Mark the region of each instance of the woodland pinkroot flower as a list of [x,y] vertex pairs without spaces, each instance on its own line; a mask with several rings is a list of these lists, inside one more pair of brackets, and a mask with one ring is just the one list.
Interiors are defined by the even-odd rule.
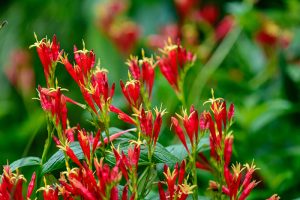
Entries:
[[[37,37],[35,34],[36,42],[32,45],[29,47],[36,47],[37,49],[38,54],[43,66],[45,76],[47,84],[48,87],[52,87],[55,85],[50,85],[54,83],[53,82],[56,65],[62,52],[61,50],[60,52],[60,46],[56,39],[56,38],[55,34],[52,39],[52,42],[46,38],[44,38],[40,41],[38,41]],[[49,83],[52,82],[51,84]]]
[[[252,165],[250,166],[247,164],[242,168],[240,164],[233,165],[232,168],[233,173],[231,173],[229,169],[225,166],[224,169],[224,175],[226,183],[226,186],[222,185],[222,192],[226,195],[230,197],[230,199],[232,199],[245,200],[249,195],[252,190],[258,183],[256,180],[252,180],[253,171],[258,170],[252,162]],[[243,171],[246,170],[244,177],[243,176]]]
[[280,197],[276,194],[275,194],[270,197],[271,198],[265,199],[268,200],[280,200]]
[[224,146],[224,162],[225,160],[224,166],[228,166],[230,163],[232,152],[233,137],[232,135],[228,135],[225,137]]
[[160,70],[169,83],[175,90],[177,92],[181,92],[179,86],[180,78],[180,74],[185,72],[189,65],[193,63],[195,59],[195,55],[194,55],[181,46],[179,42],[175,45],[170,40],[168,45],[167,43],[166,45],[161,51],[163,55],[162,56],[158,58],[158,65],[160,69]]
[[65,199],[81,198],[89,200],[102,200],[106,199],[117,200],[118,198],[118,190],[117,185],[120,180],[122,175],[119,171],[117,165],[111,169],[107,164],[103,164],[103,159],[99,160],[95,158],[94,159],[95,172],[85,164],[79,168],[75,168],[71,169],[67,172],[61,173],[59,190],[62,195]]
[[140,34],[140,29],[138,25],[132,21],[125,19],[122,14],[128,10],[129,6],[127,1],[112,0],[101,4],[97,7],[99,7],[98,18],[100,29],[108,38],[112,40],[112,41],[121,52],[126,54],[130,53],[136,44]]
[[116,162],[126,180],[128,181],[130,176],[136,176],[137,173],[138,163],[140,156],[140,146],[136,144],[134,147],[135,148],[129,148],[128,150],[128,154],[127,158],[123,151],[120,154],[119,150],[118,150],[114,148],[113,151],[116,158]]
[[162,122],[162,117],[165,113],[165,110],[161,110],[155,109],[155,118],[151,111],[145,111],[142,107],[138,116],[139,124],[141,131],[146,137],[147,138],[149,143],[155,146],[158,139],[159,134]]
[[35,82],[35,76],[32,63],[32,57],[28,50],[26,49],[15,49],[10,53],[10,57],[8,65],[5,68],[4,72],[11,84],[25,97],[26,97],[32,93],[34,88]]
[[66,137],[66,139],[70,142],[74,142],[74,135],[75,131],[77,128],[78,127],[73,127],[71,128],[67,128],[64,133]]
[[87,51],[84,46],[83,50],[78,50],[76,46],[74,46],[74,58],[76,63],[73,67],[72,65],[68,60],[67,56],[61,58],[62,62],[65,66],[66,69],[71,76],[79,86],[84,85],[84,87],[87,83],[90,77],[92,68],[94,68],[95,60],[95,55],[93,51]]
[[122,91],[122,92],[129,104],[133,107],[138,109],[141,103],[140,85],[140,82],[137,80],[130,80],[132,81],[127,81],[125,85],[124,84],[121,80],[120,83],[120,84]]
[[[82,151],[84,155],[87,160],[88,163],[90,163],[91,155],[91,153],[93,154],[94,152],[91,152],[91,147],[91,146],[88,134],[85,130],[86,129],[80,129],[82,130],[78,130],[78,135],[77,135],[79,143],[81,147]],[[98,136],[96,140],[92,141],[93,142],[92,146],[96,148],[99,141],[99,139],[100,131],[98,131]],[[93,151],[95,151],[94,149],[93,147]]]
[[58,189],[58,188],[54,186],[47,185],[44,187],[42,187],[36,191],[43,191],[43,199],[46,200],[59,200]]
[[65,66],[65,67],[68,72],[78,85],[84,98],[86,102],[93,111],[94,113],[98,113],[94,103],[94,101],[101,111],[105,104],[110,104],[114,91],[115,85],[113,84],[111,88],[109,88],[107,76],[107,71],[104,69],[95,68],[95,55],[93,51],[87,51],[84,46],[83,50],[78,50],[74,46],[74,58],[76,62],[74,66],[69,62],[67,57],[62,58],[62,62]]
[[165,41],[167,41],[169,37],[173,41],[180,37],[180,29],[178,25],[176,24],[168,24],[160,28],[159,34],[150,35],[148,38],[148,43],[150,47],[154,49],[159,48],[163,48],[165,44]]
[[217,20],[219,16],[219,11],[217,6],[212,4],[207,4],[209,5],[204,5],[196,14],[196,20],[199,21],[203,21],[203,20],[211,25],[214,25]]
[[225,131],[228,123],[228,121],[230,126],[232,122],[232,118],[234,114],[234,106],[232,103],[227,113],[226,103],[223,99],[219,98],[215,99],[213,93],[213,89],[212,91],[212,95],[213,97],[208,100],[204,104],[208,102],[211,103],[211,108],[210,106],[213,116],[213,118],[210,113],[211,112],[203,112],[203,118],[204,118],[202,123],[207,124],[210,132],[210,136],[211,156],[216,159],[214,160],[219,160],[219,156],[215,153],[222,147],[221,143],[223,143],[223,134],[225,134]]
[[202,152],[199,152],[198,155],[196,162],[196,168],[209,171],[212,171],[212,168],[207,158],[206,158]]
[[109,32],[109,34],[112,40],[119,50],[123,53],[127,54],[131,52],[136,44],[138,40],[140,34],[140,30],[139,26],[135,23],[131,21],[124,21],[126,22],[118,23],[114,24],[111,28]]
[[130,74],[134,79],[139,81],[142,87],[145,87],[146,92],[147,90],[148,98],[150,98],[151,97],[154,80],[155,72],[154,70],[155,66],[153,63],[153,59],[152,58],[148,58],[144,56],[144,51],[142,51],[142,56],[144,57],[140,60],[139,61],[137,57],[131,56],[130,58],[127,62],[126,64],[128,65]]
[[179,15],[182,19],[182,20],[189,15],[191,11],[194,7],[197,2],[196,0],[174,0],[174,1],[176,8],[177,11]]
[[258,31],[255,36],[255,38],[261,45],[273,47],[272,46],[280,45],[279,46],[284,48],[288,47],[292,39],[292,34],[286,30],[282,30],[278,25],[271,21],[264,21],[262,27]]
[[136,125],[136,123],[134,119],[119,109],[112,105],[110,105],[110,107],[109,107],[111,112],[113,112],[117,114],[119,119],[127,123],[134,125]]
[[[165,182],[160,181],[158,184],[159,191],[159,195],[161,200],[175,200],[175,199],[179,200],[183,200],[187,199],[188,195],[193,193],[193,189],[197,186],[193,185],[193,186],[187,184],[187,180],[186,182],[185,177],[186,164],[184,160],[183,160],[181,164],[179,170],[178,168],[178,164],[176,164],[173,171],[171,172],[170,168],[166,165],[164,166],[164,170]],[[167,185],[168,190],[166,193],[163,189],[163,184]]]
[[[23,189],[23,184],[26,180],[23,175],[17,173],[13,173],[10,168],[9,165],[7,165],[3,167],[3,173],[1,177],[0,186],[0,199],[3,200],[10,200],[12,199],[17,200],[21,200],[25,199],[23,196],[22,192],[24,188]],[[36,177],[36,175],[37,174],[33,173],[27,189],[26,199],[30,199],[30,197],[33,191],[35,183]]]
[[222,20],[217,26],[215,30],[215,37],[216,41],[220,41],[221,40],[231,31],[235,24],[235,20],[233,16],[225,16]]
[[[190,114],[188,115],[186,110],[183,110],[183,116],[180,116],[178,113],[177,116],[182,122],[186,133],[189,138],[191,144],[193,148],[197,145],[198,137],[199,124],[198,113],[195,109],[194,106],[191,106],[190,110]],[[189,151],[186,144],[187,144],[183,131],[179,124],[178,120],[174,117],[171,118],[172,123],[172,127],[173,125],[174,127],[175,132],[185,147],[187,151],[188,153]]]
[[106,104],[110,105],[112,98],[114,94],[115,88],[115,84],[113,83],[111,87],[112,88],[109,88],[107,75],[107,71],[104,69],[97,69],[93,74],[91,78],[91,89],[90,94],[91,94],[94,101],[101,111],[103,110],[103,108]]
[[42,107],[44,111],[49,112],[51,115],[55,120],[55,125],[57,126],[61,125],[62,131],[63,129],[64,133],[67,127],[67,108],[66,103],[69,102],[84,108],[84,105],[80,104],[73,100],[63,95],[60,88],[51,90],[47,88],[43,88],[39,86],[38,88],[39,98]]
[[100,8],[96,14],[98,14],[99,21],[99,25],[100,25],[102,29],[100,30],[104,31],[108,31],[113,23],[119,15],[123,13],[128,7],[128,3],[125,1],[114,0],[106,2],[100,4],[96,7]]

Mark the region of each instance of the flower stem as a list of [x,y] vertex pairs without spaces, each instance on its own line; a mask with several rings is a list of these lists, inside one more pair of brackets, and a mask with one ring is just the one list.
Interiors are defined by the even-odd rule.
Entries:
[[[197,183],[197,173],[196,162],[197,150],[197,146],[195,145],[193,145],[192,160],[192,173],[193,181],[193,185],[197,185],[195,186],[199,185]],[[193,200],[197,200],[198,198],[198,187],[195,187],[195,188],[193,192]]]
[[42,166],[45,162],[46,161],[48,152],[51,144],[54,128],[53,127],[51,131],[51,123],[49,118],[47,115],[47,129],[48,135],[44,145],[44,147],[41,160],[41,162]]

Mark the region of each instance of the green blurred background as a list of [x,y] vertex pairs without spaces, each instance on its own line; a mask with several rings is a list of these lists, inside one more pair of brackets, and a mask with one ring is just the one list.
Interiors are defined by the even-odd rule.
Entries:
[[[262,181],[249,199],[262,199],[276,192],[284,199],[295,199],[300,198],[300,109],[299,101],[300,63],[300,2],[296,0],[261,1],[183,0],[135,0],[127,1],[67,0],[63,1],[47,0],[43,1],[35,0],[7,0],[0,2],[0,22],[7,20],[8,24],[0,30],[0,165],[10,163],[21,157],[30,155],[41,156],[46,133],[45,120],[38,101],[31,99],[38,96],[35,89],[38,85],[45,86],[42,66],[34,49],[28,47],[35,42],[34,31],[40,40],[47,35],[50,39],[55,33],[63,50],[69,54],[70,59],[73,55],[72,50],[75,43],[80,49],[84,39],[87,49],[93,49],[100,60],[102,66],[108,69],[110,82],[118,82],[127,78],[126,60],[130,54],[141,55],[141,48],[145,49],[146,55],[157,54],[157,49],[169,35],[175,39],[178,35],[186,47],[197,54],[196,64],[188,73],[186,84],[186,94],[189,98],[189,104],[193,103],[199,108],[210,95],[210,89],[214,87],[215,95],[235,104],[236,108],[234,131],[235,140],[234,147],[234,160],[244,163],[254,161],[260,169],[256,176]],[[175,94],[159,72],[152,97],[155,105],[163,104],[168,110],[169,114],[179,110]],[[67,95],[78,101],[83,102],[80,92],[63,67],[59,64],[57,71],[59,85],[70,90]],[[86,119],[87,113],[70,104],[69,109],[70,124],[75,125],[79,122],[84,127],[90,126]],[[170,144],[169,137],[174,135],[168,130],[169,123],[166,119],[159,141],[166,145]],[[113,104],[125,109],[126,105],[118,87]],[[202,174],[204,189],[207,184],[207,175]],[[125,126],[114,120],[112,126]],[[233,28],[227,26],[234,22]],[[222,30],[228,33],[222,35]]]

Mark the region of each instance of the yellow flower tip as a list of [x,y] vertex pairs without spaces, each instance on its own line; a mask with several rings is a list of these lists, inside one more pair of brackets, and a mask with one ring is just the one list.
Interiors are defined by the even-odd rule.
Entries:
[[180,187],[182,193],[185,194],[192,194],[194,189],[195,188],[198,186],[194,185],[191,186],[186,183],[184,183],[178,186]]
[[125,85],[125,88],[129,86],[130,85],[135,85],[136,83],[140,83],[140,81],[138,80],[133,79],[128,81],[127,81]]
[[139,139],[137,140],[129,140],[130,145],[137,145],[139,147],[144,143]]
[[158,116],[160,114],[162,116],[166,114],[167,113],[166,109],[164,109],[163,110],[162,105],[161,103],[160,108],[156,107],[153,109],[155,112],[156,116]]

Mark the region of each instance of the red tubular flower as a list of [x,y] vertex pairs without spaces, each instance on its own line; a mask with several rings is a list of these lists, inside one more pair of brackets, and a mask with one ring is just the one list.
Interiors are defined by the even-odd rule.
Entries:
[[264,20],[263,21],[262,26],[255,35],[255,40],[265,47],[276,47],[276,45],[280,46],[282,48],[287,48],[291,42],[293,38],[291,32],[288,31],[283,29],[284,28],[280,27],[272,21]]
[[[126,168],[126,164],[124,162],[125,159],[127,159],[125,156],[124,161],[122,156],[119,152],[119,151],[114,148],[113,151],[116,158],[116,165],[118,166],[122,173],[124,177],[127,181],[129,180],[128,175],[127,169]],[[123,155],[123,152],[122,153]]]
[[248,186],[244,189],[239,198],[239,200],[245,200],[249,195],[252,190],[258,183],[259,182],[253,181],[252,182],[248,184]]
[[[50,83],[49,84],[50,79],[53,79],[55,69],[57,61],[59,60],[59,57],[62,52],[60,52],[60,46],[56,39],[56,38],[55,34],[52,39],[52,42],[46,38],[45,38],[40,41],[38,41],[33,45],[30,47],[34,47],[34,45],[37,49],[38,54],[43,66],[46,80],[48,87]],[[37,41],[37,37],[35,34],[36,39]]]
[[78,140],[84,155],[87,160],[90,161],[91,152],[90,149],[90,142],[88,138],[87,132],[83,129],[82,130],[78,130]]
[[127,123],[131,124],[136,125],[136,124],[135,120],[125,113],[119,109],[112,105],[110,105],[110,108],[109,106],[111,112],[113,112],[117,114],[119,119]]
[[77,105],[84,108],[84,106],[67,97],[62,94],[60,88],[59,88],[55,90],[50,90],[46,88],[41,88],[39,85],[38,89],[40,102],[43,109],[47,112],[51,113],[52,117],[56,118],[55,119],[56,125],[57,127],[60,123],[64,132],[65,132],[67,123],[67,109],[66,102],[69,102]]
[[124,186],[122,194],[122,200],[128,200],[128,185]]
[[[186,133],[189,138],[191,144],[193,148],[197,146],[198,136],[199,124],[199,120],[198,113],[194,108],[194,106],[191,106],[189,116],[186,110],[183,111],[183,116],[177,115],[181,120],[182,122]],[[174,125],[175,132],[185,147],[187,151],[188,153],[189,151],[187,147],[186,141],[183,130],[182,129],[179,124],[178,120],[174,117],[171,118],[172,124],[173,127]]]
[[58,193],[58,188],[54,188],[48,185],[49,186],[44,187],[46,188],[41,188],[43,191],[43,196],[44,200],[59,200]]
[[202,19],[211,25],[214,25],[217,20],[219,15],[219,11],[216,5],[211,4],[207,4],[209,5],[206,5],[202,8],[200,9],[198,14],[201,19]]
[[160,200],[167,200],[166,194],[165,193],[163,189],[162,183],[160,182],[158,182],[158,186],[159,192]]
[[187,151],[188,153],[189,151],[189,149],[188,149],[185,137],[183,131],[179,125],[179,123],[177,119],[173,117],[171,118],[172,124],[173,128],[174,126],[175,132],[181,141]]
[[[92,145],[93,144],[92,149],[92,153],[93,155],[96,149],[97,149],[98,143],[100,139],[101,135],[101,131],[99,130],[98,130],[94,138],[93,137],[93,141]],[[110,139],[112,139],[111,136]]]
[[235,21],[234,17],[230,16],[226,16],[217,26],[215,32],[215,37],[216,41],[220,41],[221,40],[226,36],[228,32],[230,32],[233,27],[234,27]]
[[128,149],[128,158],[129,166],[127,167],[132,167],[132,166],[136,168],[137,168],[139,159],[140,157],[140,146],[136,145],[135,145],[133,149],[131,148]]
[[[141,104],[141,103],[143,99],[140,97],[142,92],[147,91],[147,98],[150,98],[151,96],[154,80],[154,67],[153,60],[152,58],[148,58],[144,56],[144,51],[142,51],[143,57],[144,58],[140,60],[139,61],[137,57],[131,56],[128,60],[126,64],[128,65],[130,74],[133,78],[133,80],[127,82],[125,86],[125,88],[123,82],[120,83],[122,88],[123,93],[130,105],[132,105],[132,103],[135,103],[139,100],[138,104]],[[131,92],[129,87],[127,86],[131,86]],[[139,108],[139,105],[134,107]],[[145,86],[145,90],[141,90],[144,88]],[[135,100],[132,102],[131,99]]]
[[196,4],[198,2],[194,0],[174,0],[176,8],[178,13],[182,19],[183,20],[191,11]]
[[276,194],[275,194],[270,197],[271,198],[265,199],[268,200],[280,200],[280,197]]
[[67,128],[64,133],[66,137],[69,142],[74,142],[74,133],[77,128],[75,127],[71,127],[73,128]]
[[78,50],[76,46],[74,46],[74,58],[77,65],[78,66],[80,67],[82,74],[82,76],[85,78],[90,76],[91,70],[94,66],[95,62],[95,55],[93,51],[94,50],[89,51],[84,48],[83,50]]
[[[4,200],[8,200],[12,199],[17,200],[23,200],[24,198],[22,192],[23,188],[23,184],[26,180],[23,175],[13,173],[10,168],[9,165],[7,165],[3,167],[3,173],[1,177],[0,186],[0,198]],[[33,177],[32,180],[29,185],[27,191],[27,196],[31,197],[30,196],[32,192],[34,186],[35,172],[32,177]]]
[[158,65],[160,69],[160,70],[169,83],[175,90],[177,92],[182,92],[179,89],[180,74],[188,64],[190,64],[195,60],[195,56],[190,52],[189,52],[184,48],[180,46],[179,41],[177,45],[176,46],[170,42],[169,44],[165,46],[162,50],[163,56],[158,58]]
[[148,96],[151,97],[152,91],[154,80],[155,73],[154,68],[154,66],[152,62],[152,59],[148,59],[144,57],[142,61],[141,59],[142,65],[142,78],[144,85],[145,83],[148,91]]
[[124,177],[128,180],[128,173],[132,174],[132,175],[136,176],[137,173],[138,163],[140,156],[140,146],[136,145],[135,145],[133,149],[131,148],[128,149],[128,154],[127,158],[123,151],[120,153],[118,150],[114,149],[113,150],[114,154],[116,158],[116,162],[118,167],[119,167],[122,172]]
[[[227,127],[228,123],[231,125],[234,112],[234,106],[235,105],[231,104],[227,113],[227,108],[226,103],[223,99],[219,98],[214,99],[214,93],[212,89],[212,98],[205,102],[205,103],[209,102],[211,104],[210,108],[212,113],[205,111],[201,114],[201,118],[200,125],[201,129],[208,127],[210,132],[210,138],[211,156],[217,161],[219,161],[221,156],[219,152],[224,152],[225,166],[229,166],[231,155],[232,149],[233,137],[228,135]],[[226,135],[223,137],[224,133]],[[213,113],[213,118],[212,116]],[[220,149],[223,148],[225,149]]]
[[124,86],[124,84],[121,80],[120,83],[120,84],[122,91],[123,94],[130,105],[131,106],[137,109],[139,108],[141,103],[140,86],[140,82],[136,80],[130,80],[132,81],[128,81]]
[[65,66],[66,69],[74,80],[75,80],[78,85],[85,100],[89,106],[93,111],[93,112],[97,114],[97,109],[95,108],[94,101],[102,112],[103,104],[110,104],[114,91],[115,85],[114,87],[114,83],[111,88],[109,88],[107,76],[107,71],[104,69],[98,69],[94,70],[95,60],[95,55],[93,51],[89,51],[84,48],[83,50],[78,50],[74,46],[74,58],[76,63],[73,67],[68,60],[66,56],[62,58],[62,62]]
[[[165,182],[159,182],[158,184],[160,199],[162,200],[166,199],[170,200],[174,200],[175,198],[174,197],[176,196],[178,200],[183,200],[187,199],[188,195],[192,193],[192,190],[197,186],[191,186],[186,183],[186,179],[184,182],[185,172],[185,166],[186,164],[184,160],[183,160],[181,164],[179,170],[178,168],[178,164],[176,164],[173,171],[171,172],[170,168],[166,165],[164,166],[164,170]],[[168,188],[168,192],[163,191],[162,183],[166,184]]]
[[111,199],[117,199],[118,194],[118,190],[116,186],[119,182],[121,178],[121,175],[118,170],[118,167],[111,168],[107,164],[103,164],[103,160],[98,161],[95,157],[94,162],[95,168],[95,172],[90,169],[86,164],[83,165],[78,168],[74,168],[70,170],[66,173],[61,173],[61,176],[59,180],[60,184],[59,189],[61,195],[66,199],[75,199],[80,198],[88,200],[96,200],[100,199],[100,200],[108,198]]
[[190,110],[190,114],[189,117],[185,111],[182,119],[184,127],[192,145],[194,145],[194,142],[197,141],[198,137],[198,128],[199,124],[198,117],[198,113],[194,108],[194,106],[191,106]]
[[253,162],[251,165],[247,164],[245,166],[247,171],[244,178],[242,185],[242,186],[244,189],[247,188],[251,181],[253,173],[258,169],[256,167]]
[[210,171],[212,171],[212,169],[209,162],[202,152],[200,152],[199,154],[198,152],[198,157],[196,163],[196,167],[199,169]]
[[128,65],[129,69],[129,71],[132,76],[135,80],[140,80],[141,78],[141,72],[140,67],[138,62],[138,58],[133,56],[131,56],[130,59],[129,58],[126,64]]
[[234,104],[231,104],[229,108],[228,115],[228,121],[232,121],[231,120],[234,114]]
[[232,152],[233,136],[231,135],[227,135],[229,136],[226,136],[225,140],[224,144],[225,142],[224,151],[224,161],[225,161],[224,165],[227,166],[229,165],[231,158]]
[[[247,163],[242,169],[241,164],[237,164],[232,166],[232,170],[233,172],[231,173],[227,166],[224,166],[224,175],[226,183],[226,186],[223,185],[222,188],[223,193],[230,197],[230,199],[232,199],[245,200],[249,195],[252,190],[252,189],[259,183],[254,180],[252,180],[252,175],[253,173],[256,169],[255,165],[252,163],[250,167]],[[246,168],[247,171],[243,178],[243,172]]]
[[28,185],[27,193],[26,198],[29,199],[30,199],[30,197],[33,191],[35,184],[36,177],[36,173],[34,172],[32,175],[31,180]]
[[105,104],[110,104],[111,101],[114,94],[115,86],[115,84],[112,84],[111,88],[109,88],[107,75],[107,71],[103,69],[102,70],[98,69],[95,73],[93,73],[91,80],[92,87],[92,91],[90,92],[94,101],[100,109],[101,111]]
[[103,164],[103,160],[100,160],[100,162],[94,162],[95,164],[96,172],[98,179],[99,188],[101,192],[100,194],[103,193],[105,193],[107,187],[113,188],[112,189],[112,191],[117,194],[118,193],[116,189],[116,188],[110,186],[116,186],[121,179],[121,173],[119,173],[119,170],[117,166],[116,166],[111,169],[110,168],[107,164]]
[[142,108],[138,117],[140,128],[143,134],[148,138],[149,138],[149,142],[155,146],[156,142],[157,142],[161,126],[162,122],[162,116],[163,116],[165,112],[163,109],[163,111],[156,109],[155,110],[155,117],[153,117],[153,115],[151,111],[145,111],[144,108]]

